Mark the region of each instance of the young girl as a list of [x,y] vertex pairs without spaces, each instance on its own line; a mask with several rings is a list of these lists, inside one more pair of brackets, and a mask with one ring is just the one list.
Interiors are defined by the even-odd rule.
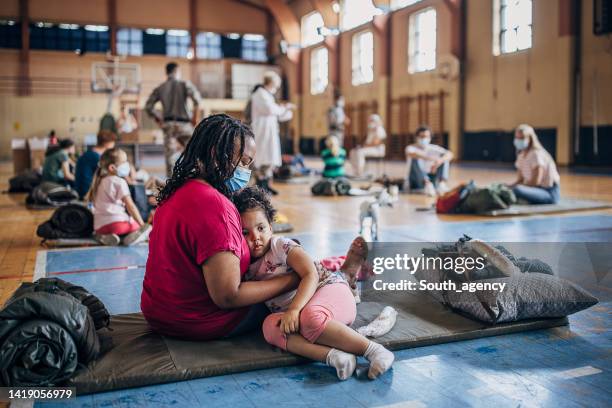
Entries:
[[321,156],[324,162],[323,178],[337,178],[345,176],[344,164],[346,159],[346,150],[340,146],[339,139],[335,136],[329,136],[326,141],[326,149],[322,151]]
[[266,280],[279,275],[294,272],[300,276],[301,282],[297,289],[269,300],[265,303],[273,313],[266,318],[263,324],[263,335],[269,343],[287,351],[324,363],[335,368],[340,379],[345,380],[352,375],[356,367],[356,355],[361,355],[370,361],[368,377],[373,379],[388,370],[394,361],[394,354],[379,344],[372,342],[349,327],[356,317],[356,307],[355,300],[344,274],[353,282],[367,255],[367,245],[361,237],[356,238],[352,244],[341,272],[329,272],[318,262],[314,262],[296,242],[283,237],[273,237],[271,225],[275,212],[266,193],[256,187],[247,187],[236,193],[232,198],[241,216],[243,230],[251,255],[251,264],[245,278],[253,280]]
[[90,189],[86,197],[87,201],[93,204],[95,238],[104,245],[117,245],[121,243],[127,246],[136,244],[146,240],[151,229],[151,225],[145,224],[130,194],[128,183],[125,179],[130,173],[130,166],[127,160],[127,155],[123,150],[116,148],[105,150],[101,157]]

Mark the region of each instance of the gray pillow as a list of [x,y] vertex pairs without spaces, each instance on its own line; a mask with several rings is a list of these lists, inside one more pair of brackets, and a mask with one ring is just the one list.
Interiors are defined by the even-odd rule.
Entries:
[[[534,318],[548,318],[563,317],[588,308],[598,303],[597,299],[579,286],[567,280],[550,275],[538,273],[530,273],[501,278],[478,280],[482,283],[507,283],[503,291],[486,291],[482,290],[471,293],[466,291],[460,292],[450,290],[446,291],[431,294],[454,309],[475,319],[490,323],[502,323]],[[440,279],[435,272],[416,277],[431,282],[436,282],[448,279],[444,277]]]

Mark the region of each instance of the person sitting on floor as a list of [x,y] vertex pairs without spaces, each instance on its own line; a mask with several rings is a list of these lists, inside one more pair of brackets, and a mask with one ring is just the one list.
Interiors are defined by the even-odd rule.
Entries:
[[113,132],[106,130],[102,130],[98,132],[96,146],[93,147],[80,156],[76,163],[75,176],[75,188],[79,195],[80,199],[83,199],[89,190],[101,156],[106,150],[114,148],[117,137]]
[[407,178],[405,182],[405,190],[410,191],[423,191],[429,196],[435,196],[436,194],[442,194],[448,191],[447,182],[449,176],[450,162],[453,158],[453,153],[439,145],[431,144],[431,131],[429,127],[425,126],[421,126],[415,131],[416,138],[416,142],[406,147],[405,151],[407,162]]
[[554,160],[541,144],[533,128],[526,124],[521,124],[515,129],[514,145],[517,150],[517,159],[514,166],[517,168],[518,177],[516,181],[510,185],[516,197],[520,201],[526,201],[530,204],[553,204],[558,202],[560,198],[560,177]]
[[185,148],[191,137],[191,135],[182,134],[178,136],[174,140],[175,145],[173,147],[175,152],[171,155],[170,159],[171,171],[172,171],[177,161],[183,152],[184,152]]
[[346,159],[346,150],[340,146],[339,139],[335,136],[329,136],[326,141],[327,148],[322,151],[321,156],[324,163],[323,177],[328,178],[337,178],[345,176],[344,164]]
[[374,157],[381,158],[385,156],[386,149],[385,142],[387,135],[382,123],[381,117],[377,114],[371,114],[368,119],[368,128],[366,140],[364,145],[353,148],[350,152],[350,160],[355,176],[362,176],[364,172],[366,159],[368,157]]
[[104,245],[117,245],[121,243],[127,246],[142,242],[148,238],[151,226],[143,221],[140,213],[131,196],[128,184],[125,179],[130,173],[130,165],[127,159],[127,155],[123,150],[116,148],[106,150],[102,155],[91,187],[86,197],[88,202],[93,204],[95,238]]
[[367,244],[361,236],[354,240],[341,271],[330,272],[319,262],[313,261],[300,245],[289,238],[273,236],[272,227],[275,211],[267,194],[259,187],[247,187],[234,194],[232,200],[240,214],[243,233],[249,248],[251,263],[245,276],[246,280],[263,281],[293,272],[298,274],[301,281],[297,289],[286,292],[270,299],[264,303],[273,312],[263,321],[263,333],[267,342],[289,352],[321,362],[335,368],[339,379],[345,380],[351,377],[356,367],[356,355],[363,356],[371,362],[367,377],[374,379],[391,368],[395,355],[380,344],[369,340],[350,327],[356,317],[356,306],[355,299],[348,282],[354,281],[367,257]]
[[73,186],[75,179],[72,169],[74,166],[74,162],[70,156],[75,154],[75,145],[73,141],[69,139],[62,139],[59,143],[59,149],[53,153],[45,157],[42,174],[42,180],[69,186]]

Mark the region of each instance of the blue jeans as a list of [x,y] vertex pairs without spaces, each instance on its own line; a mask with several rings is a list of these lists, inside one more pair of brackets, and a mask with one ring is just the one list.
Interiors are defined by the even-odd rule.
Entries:
[[560,189],[559,185],[555,183],[552,187],[548,188],[522,185],[517,185],[512,189],[517,199],[522,199],[532,204],[554,204],[558,202],[560,198]]
[[228,334],[224,338],[234,337],[257,329],[261,330],[263,322],[270,312],[268,308],[264,303],[252,305],[246,315],[240,323]]
[[407,161],[408,173],[405,185],[406,184],[410,190],[422,190],[425,186],[425,179],[428,178],[437,188],[439,182],[448,180],[449,176],[450,163],[446,161],[440,166],[438,168],[434,174],[425,174],[418,164],[418,159],[408,158]]

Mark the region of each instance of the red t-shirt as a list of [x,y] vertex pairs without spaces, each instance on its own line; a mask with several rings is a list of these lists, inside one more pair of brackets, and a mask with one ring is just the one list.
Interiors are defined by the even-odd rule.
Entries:
[[231,309],[221,309],[215,305],[207,290],[201,267],[208,258],[222,251],[230,251],[239,257],[241,277],[246,273],[250,260],[248,246],[242,234],[240,216],[234,205],[213,187],[198,181],[189,180],[157,209],[149,239],[149,251],[141,299],[141,309],[145,317],[154,330],[164,335],[201,340],[219,338],[230,333],[245,316],[249,308]]

